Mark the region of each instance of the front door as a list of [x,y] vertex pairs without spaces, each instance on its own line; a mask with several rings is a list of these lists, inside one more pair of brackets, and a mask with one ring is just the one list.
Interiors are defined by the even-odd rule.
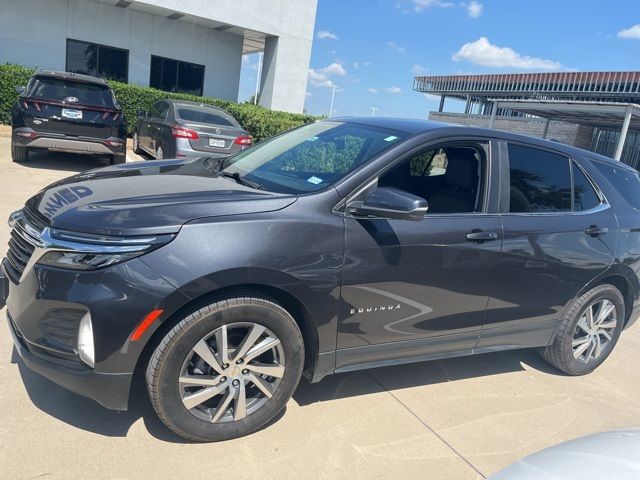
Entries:
[[430,208],[422,221],[346,217],[345,255],[338,341],[337,369],[349,364],[427,354],[438,349],[464,350],[474,348],[483,323],[486,304],[491,291],[492,279],[500,255],[502,239],[501,223],[497,213],[488,213],[485,204],[487,179],[488,149],[486,144],[474,142],[443,145],[418,153],[379,177],[376,187],[394,187],[425,198]]

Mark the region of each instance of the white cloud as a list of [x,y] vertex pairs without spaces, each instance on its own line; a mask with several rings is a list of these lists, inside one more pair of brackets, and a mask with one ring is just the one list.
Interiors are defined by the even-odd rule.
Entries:
[[466,7],[469,17],[473,18],[477,18],[482,15],[483,11],[483,4],[475,0],[471,0],[473,1],[463,5]]
[[618,32],[617,35],[619,38],[628,39],[640,39],[640,24],[636,24],[626,29],[624,29]]
[[425,67],[419,64],[414,64],[411,70],[413,76],[418,76],[426,74],[428,72],[428,68]]
[[402,92],[401,88],[394,86],[390,86],[392,87],[385,88],[384,91],[391,94],[401,94]]
[[480,37],[477,41],[464,44],[452,57],[452,60],[457,61],[465,60],[478,65],[492,67],[503,67],[529,70],[533,69],[546,70],[557,70],[562,68],[561,63],[555,61],[523,55],[508,47],[501,47],[491,44],[486,37]]
[[396,51],[396,52],[400,54],[404,54],[406,53],[406,49],[403,47],[397,44],[393,41],[388,41],[387,44],[387,46]]
[[342,65],[336,62],[334,62],[326,67],[319,69],[309,68],[309,80],[312,85],[319,87],[332,87],[334,84],[330,77],[335,76],[346,76],[347,72]]
[[338,40],[339,37],[334,33],[329,31],[321,30],[317,32],[317,38],[322,40],[326,39],[333,40]]
[[305,96],[308,97],[314,96],[313,95],[311,92],[307,91],[306,93],[305,91]]
[[438,0],[410,0],[413,5],[413,10],[418,13],[429,8],[434,7],[439,7],[444,8],[453,7],[454,3],[446,1]]
[[372,94],[376,94],[379,93],[379,89],[375,88],[371,88],[371,87],[367,89],[367,92]]

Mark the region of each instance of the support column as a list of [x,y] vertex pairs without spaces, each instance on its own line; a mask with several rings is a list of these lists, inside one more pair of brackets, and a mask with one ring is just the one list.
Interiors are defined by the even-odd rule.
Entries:
[[465,110],[465,114],[469,114],[471,106],[471,96],[469,95],[467,95],[466,105]]
[[491,117],[490,121],[489,128],[494,128],[497,113],[498,107],[498,100],[493,100],[493,103],[491,111]]
[[550,118],[546,118],[545,121],[542,137],[544,139],[548,138],[547,137],[548,132],[550,123]]
[[614,158],[620,162],[621,158],[629,127],[631,119],[632,113],[632,107],[628,106],[626,111],[624,120],[620,135],[615,154]]
[[443,112],[446,97],[445,95],[441,95],[439,107],[438,112]]

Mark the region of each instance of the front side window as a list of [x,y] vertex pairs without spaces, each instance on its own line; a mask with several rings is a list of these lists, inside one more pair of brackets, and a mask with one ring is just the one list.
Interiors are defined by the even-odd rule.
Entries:
[[123,82],[128,82],[128,50],[102,45],[77,40],[67,39],[66,64],[66,71],[73,73],[83,74]]
[[252,181],[260,184],[266,190],[287,193],[302,193],[316,191],[335,183],[350,172],[403,139],[405,134],[388,129],[334,121],[323,121],[304,126],[259,144],[230,158],[222,170],[227,173],[236,173]]
[[514,213],[559,212],[572,212],[571,197],[572,199],[570,163],[567,157],[539,149],[513,144],[509,144],[510,201],[509,212]]
[[400,189],[426,199],[428,203],[427,214],[444,213],[469,213],[481,211],[482,207],[480,200],[482,175],[484,159],[484,149],[479,146],[445,146],[439,147],[421,152],[412,156],[381,176],[378,181],[378,187],[392,187]]
[[205,66],[156,56],[151,56],[150,86],[165,91],[186,93],[201,96],[203,92],[204,72]]

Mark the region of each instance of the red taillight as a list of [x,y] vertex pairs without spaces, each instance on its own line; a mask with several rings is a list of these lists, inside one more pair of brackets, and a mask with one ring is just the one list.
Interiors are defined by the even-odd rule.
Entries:
[[198,133],[192,130],[186,128],[180,127],[172,127],[172,133],[174,137],[179,138],[185,138],[193,140],[195,140],[199,139],[199,137]]
[[249,146],[253,145],[253,140],[251,136],[238,136],[234,141],[235,144],[246,146]]
[[26,110],[30,109],[29,108],[27,101],[24,100],[21,102],[24,109]]
[[110,112],[106,111],[104,113],[103,111],[102,118],[103,120],[109,117],[109,113]]
[[[39,103],[35,102],[32,101],[31,103],[35,108],[38,112],[41,112],[41,107]],[[26,100],[22,100],[21,102],[23,107],[27,110],[29,109],[29,104]]]
[[35,102],[33,102],[33,104],[38,112],[41,112],[41,107],[39,103]]

